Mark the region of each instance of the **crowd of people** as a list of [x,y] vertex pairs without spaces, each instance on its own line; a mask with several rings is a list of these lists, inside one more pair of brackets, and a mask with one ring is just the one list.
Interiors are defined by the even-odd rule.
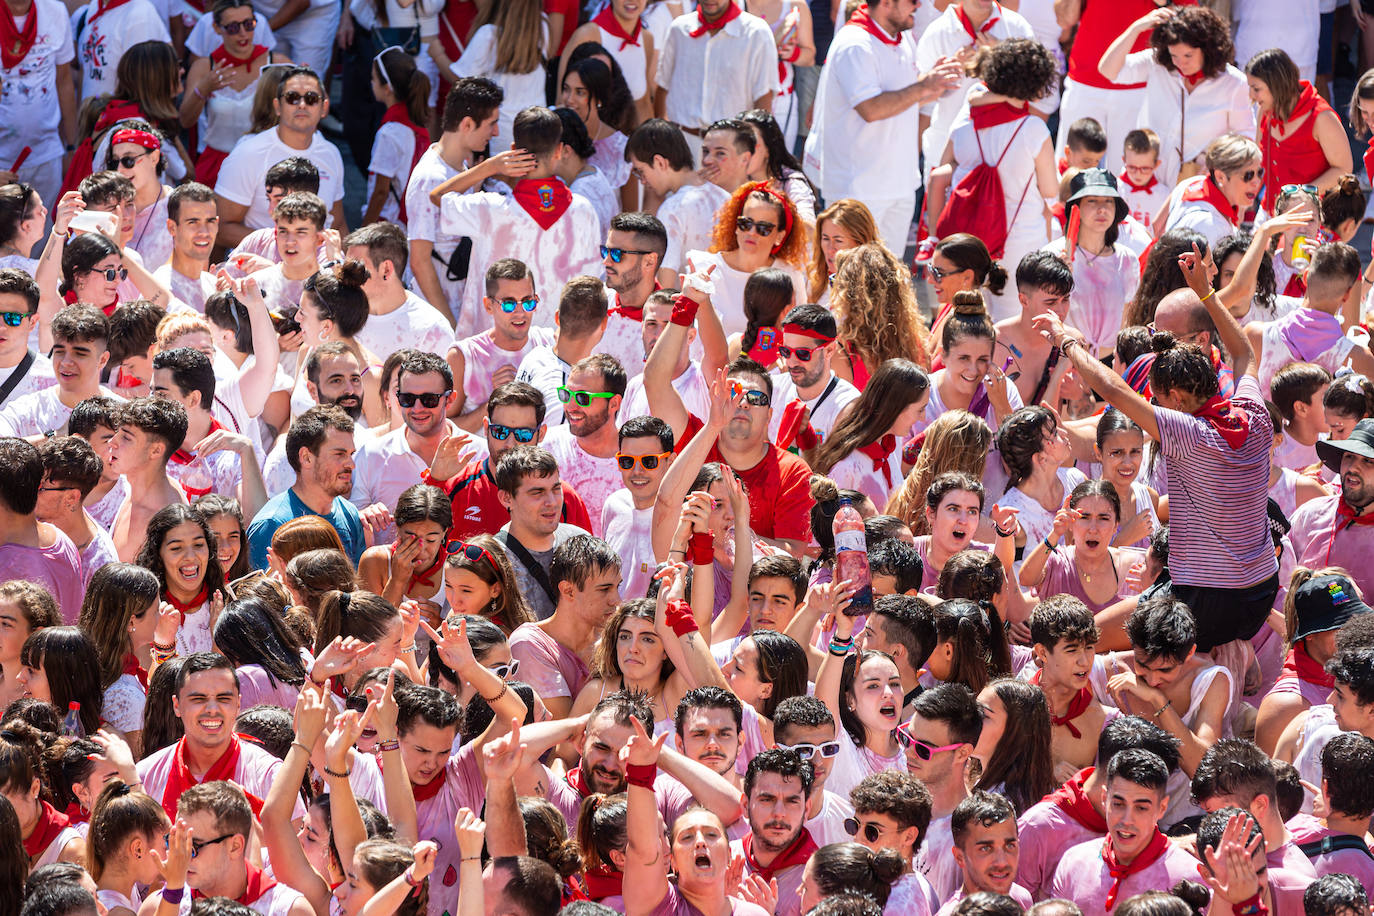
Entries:
[[1337,59],[1374,64],[1374,9],[1327,0],[1207,2],[994,0],[349,0],[3,0],[0,35],[0,916],[1225,916],[1368,916],[1374,880],[1374,612],[1374,357],[1367,317],[1373,272],[1351,244],[1365,219],[1374,138],[1358,175],[1350,139],[1374,128],[1374,68],[1357,80],[1346,112],[1331,101]]

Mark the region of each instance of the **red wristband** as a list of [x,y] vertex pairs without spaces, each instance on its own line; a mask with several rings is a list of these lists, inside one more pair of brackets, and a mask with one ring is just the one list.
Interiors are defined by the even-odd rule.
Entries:
[[812,425],[809,423],[798,431],[795,440],[799,448],[804,451],[814,450],[819,445],[822,440]]
[[693,565],[700,566],[710,565],[713,561],[714,553],[714,538],[712,532],[706,532],[694,533],[690,536],[689,549]]
[[679,294],[673,299],[673,308],[670,320],[672,324],[688,328],[694,324],[699,304],[685,295]]
[[656,764],[637,765],[627,763],[625,769],[626,780],[628,785],[653,790],[658,768]]
[[1262,892],[1257,892],[1256,894],[1244,901],[1232,905],[1232,909],[1235,916],[1264,916],[1268,913],[1268,909],[1264,904],[1262,898]]
[[795,63],[801,55],[801,48],[799,44],[793,46],[794,47],[790,55],[786,58],[787,62],[791,62]]
[[676,636],[682,637],[690,633],[699,631],[699,626],[691,612],[690,607],[686,601],[681,599],[673,599],[667,602],[665,617],[666,622]]

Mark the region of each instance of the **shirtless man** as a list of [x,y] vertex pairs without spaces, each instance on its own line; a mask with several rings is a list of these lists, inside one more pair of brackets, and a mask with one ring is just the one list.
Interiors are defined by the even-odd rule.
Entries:
[[110,446],[108,463],[125,476],[130,485],[130,496],[117,512],[112,533],[120,561],[132,562],[145,540],[148,522],[159,510],[170,505],[187,503],[186,495],[167,475],[167,462],[183,444],[189,424],[184,405],[170,399],[149,397],[131,400],[120,412],[120,426]]
[[1094,696],[1089,681],[1099,634],[1091,613],[1079,598],[1060,594],[1043,600],[1032,613],[1029,621],[1033,657],[1038,668],[1030,681],[1039,685],[1046,696],[1052,722],[1051,739],[1056,781],[1064,782],[1080,769],[1092,765],[1097,755],[1099,736],[1107,720],[1107,710]]
[[1022,258],[1015,275],[1021,312],[996,323],[997,345],[994,360],[1000,365],[1011,360],[1006,372],[1014,381],[1024,404],[1056,403],[1050,395],[1069,367],[1068,362],[1059,360],[1059,356],[1046,339],[1031,327],[1031,318],[1051,310],[1062,319],[1067,315],[1074,281],[1071,268],[1058,256],[1046,251],[1034,251]]

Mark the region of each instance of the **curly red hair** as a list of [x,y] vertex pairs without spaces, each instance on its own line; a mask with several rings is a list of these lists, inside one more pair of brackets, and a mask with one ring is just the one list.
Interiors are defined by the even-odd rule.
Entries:
[[807,249],[807,242],[795,207],[788,197],[763,182],[743,185],[735,191],[725,205],[718,211],[710,251],[715,252],[733,251],[738,249],[736,221],[741,214],[747,201],[751,199],[768,204],[779,210],[779,224],[789,227],[783,240],[772,252],[774,258],[785,262],[799,271],[804,271]]

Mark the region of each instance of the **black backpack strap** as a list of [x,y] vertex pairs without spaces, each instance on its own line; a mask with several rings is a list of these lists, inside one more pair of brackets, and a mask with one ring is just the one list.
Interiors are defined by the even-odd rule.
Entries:
[[1374,855],[1362,839],[1351,834],[1340,834],[1323,837],[1319,840],[1298,844],[1298,848],[1310,859],[1339,850],[1358,850],[1374,861]]
[[0,406],[4,403],[19,384],[26,378],[36,359],[35,353],[30,349],[10,374],[3,384],[0,384]]
[[501,530],[495,535],[496,539],[510,549],[536,580],[549,599],[552,606],[556,608],[558,604],[558,593],[554,588],[546,572],[536,558],[507,530]]

